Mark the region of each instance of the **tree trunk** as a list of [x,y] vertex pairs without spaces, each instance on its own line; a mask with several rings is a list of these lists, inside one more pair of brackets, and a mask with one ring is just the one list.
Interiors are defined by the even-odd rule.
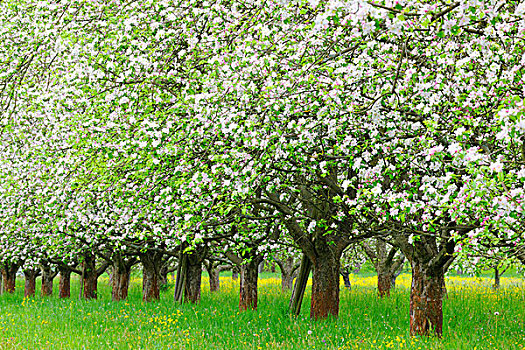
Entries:
[[160,270],[162,262],[162,254],[157,252],[150,251],[146,251],[145,253],[140,254],[140,259],[143,266],[143,301],[148,302],[160,299]]
[[220,289],[220,278],[219,280],[220,274],[220,270],[218,267],[214,267],[212,263],[210,263],[210,267],[211,268],[207,269],[209,275],[209,279],[210,291],[213,292],[218,292]]
[[183,290],[186,283],[185,282],[186,276],[187,274],[188,256],[181,252],[177,268],[177,274],[175,283],[174,294],[174,301],[182,304],[184,299],[183,298]]
[[500,272],[498,266],[494,267],[494,283],[493,288],[496,290],[500,288]]
[[52,269],[50,265],[46,264],[45,264],[41,266],[42,276],[41,294],[43,297],[50,296],[52,295],[53,291],[53,280],[56,275],[56,274]]
[[89,300],[93,299],[97,299],[98,275],[96,269],[96,260],[94,256],[90,254],[84,255],[83,267],[82,286],[84,299]]
[[194,304],[199,302],[201,297],[201,289],[202,267],[202,259],[199,257],[189,256],[184,287],[184,301],[194,303]]
[[259,259],[252,257],[250,261],[241,266],[240,293],[239,310],[244,311],[250,309],[255,310],[257,309],[258,287],[258,265]]
[[290,257],[280,264],[281,272],[281,288],[283,292],[290,291],[293,287],[293,275],[294,269],[293,258]]
[[415,261],[411,261],[412,267],[412,283],[410,297],[410,336],[421,335],[427,336],[433,333],[440,338],[442,334],[443,318],[442,306],[444,278],[444,273],[441,268],[437,271],[432,271],[422,264]]
[[264,260],[260,262],[258,266],[258,272],[259,274],[263,272],[264,270],[265,265],[265,261]]
[[159,282],[161,286],[164,286],[168,284],[168,280],[169,266],[168,261],[161,266],[160,273],[160,278]]
[[392,283],[393,275],[386,271],[383,271],[379,269],[378,272],[378,296],[382,298],[386,296],[390,296],[390,292],[392,285]]
[[15,292],[16,284],[16,274],[20,266],[19,264],[13,263],[4,263],[2,267],[2,277],[4,284],[4,292],[11,293],[11,294]]
[[350,275],[349,271],[345,269],[340,272],[343,278],[344,283],[345,287],[349,290],[351,290],[351,284],[349,276]]
[[327,246],[326,252],[320,251],[317,256],[313,264],[312,296],[310,317],[315,320],[320,319],[324,319],[330,316],[337,317],[339,312],[339,281],[340,259],[340,255],[336,254]]
[[239,277],[239,271],[237,267],[235,265],[232,269],[232,278],[233,280],[237,280]]
[[303,254],[301,264],[299,269],[299,273],[295,282],[295,283],[291,299],[290,300],[290,310],[292,314],[298,316],[300,312],[304,295],[312,265],[311,261],[306,254]]
[[126,300],[128,296],[129,283],[130,279],[131,266],[127,266],[122,260],[121,262],[116,262],[113,267],[112,278],[112,301],[117,301]]
[[70,298],[71,292],[70,293],[71,275],[71,270],[67,268],[61,267],[63,268],[59,267],[60,278],[59,279],[59,298],[63,299]]
[[25,281],[24,296],[24,297],[28,298],[29,297],[34,297],[36,292],[36,279],[38,275],[38,270],[34,269],[30,269],[28,270],[24,270]]

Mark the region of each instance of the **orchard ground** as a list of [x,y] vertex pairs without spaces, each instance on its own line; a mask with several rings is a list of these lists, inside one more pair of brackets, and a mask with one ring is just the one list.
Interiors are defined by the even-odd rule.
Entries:
[[172,287],[165,289],[159,302],[145,303],[141,301],[141,278],[133,277],[128,301],[113,303],[107,277],[99,279],[99,299],[94,301],[78,300],[78,280],[72,283],[72,299],[61,300],[55,295],[49,298],[23,299],[23,280],[18,280],[15,295],[3,294],[0,299],[0,349],[241,349],[501,349],[525,349],[525,287],[523,279],[518,277],[503,277],[500,291],[491,289],[491,279],[487,277],[467,277],[453,276],[447,278],[448,297],[444,302],[444,339],[413,337],[408,336],[410,274],[399,275],[395,290],[389,298],[381,299],[376,296],[376,277],[365,274],[351,276],[352,290],[345,289],[341,283],[341,310],[339,319],[315,322],[309,319],[309,297],[307,293],[300,317],[294,318],[288,315],[289,294],[281,292],[279,274],[263,273],[259,281],[259,307],[258,311],[238,312],[238,283],[229,276],[221,277],[221,291],[210,294],[206,276],[202,281],[203,293],[200,305],[174,304]]

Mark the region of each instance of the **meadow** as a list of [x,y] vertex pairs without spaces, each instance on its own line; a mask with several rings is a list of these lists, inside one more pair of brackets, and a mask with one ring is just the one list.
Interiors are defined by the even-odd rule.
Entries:
[[110,300],[110,288],[106,277],[99,280],[99,299],[95,301],[78,300],[78,280],[72,283],[72,299],[62,301],[55,295],[48,298],[23,299],[23,281],[19,279],[16,294],[0,296],[0,349],[233,349],[456,349],[525,349],[525,287],[521,278],[502,278],[502,289],[494,291],[488,278],[447,277],[448,297],[444,302],[444,339],[408,336],[408,319],[410,275],[402,274],[398,279],[396,289],[389,298],[381,299],[376,296],[376,277],[351,276],[352,290],[341,288],[340,319],[315,322],[309,319],[309,297],[307,293],[300,317],[290,317],[287,310],[290,293],[281,293],[278,274],[264,273],[259,282],[259,307],[258,311],[238,312],[238,282],[227,276],[221,278],[221,292],[210,294],[207,278],[203,278],[202,301],[197,305],[173,303],[173,287],[163,291],[159,302],[145,303],[141,301],[141,278],[133,278],[128,301],[115,303]]

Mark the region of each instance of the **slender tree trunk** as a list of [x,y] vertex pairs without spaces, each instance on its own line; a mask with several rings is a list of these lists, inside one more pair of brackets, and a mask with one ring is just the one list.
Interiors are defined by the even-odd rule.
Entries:
[[240,294],[239,309],[241,311],[245,311],[249,309],[255,310],[257,309],[258,295],[258,263],[259,259],[253,258],[245,264],[241,266]]
[[311,260],[306,256],[308,255],[304,254],[303,255],[298,275],[296,279],[291,299],[290,300],[290,310],[292,314],[298,316],[300,312],[304,295],[311,270],[312,266]]
[[34,297],[36,292],[36,279],[38,275],[38,270],[32,269],[28,269],[30,270],[24,270],[25,281],[24,296],[24,297],[28,298],[29,297]]
[[344,284],[347,289],[351,290],[351,284],[349,276],[350,275],[349,271],[345,269],[340,272],[343,278]]
[[162,254],[157,252],[147,251],[140,255],[140,259],[143,266],[143,301],[148,302],[160,299],[160,270],[162,262]]
[[0,270],[0,294],[3,294],[3,274]]
[[185,302],[198,303],[201,297],[201,289],[202,267],[202,258],[198,257],[189,256],[184,287],[184,298]]
[[112,279],[112,300],[117,301],[126,300],[128,296],[129,283],[130,279],[131,266],[128,266],[122,261],[114,264],[113,268]]
[[86,254],[84,257],[82,282],[83,296],[85,300],[97,299],[98,279],[98,275],[96,269],[96,260],[94,256],[90,254]]
[[423,335],[427,336],[433,333],[440,338],[442,334],[443,318],[442,305],[443,295],[444,273],[442,270],[436,271],[431,271],[422,264],[415,261],[411,261],[412,267],[412,283],[410,297],[410,333],[412,336],[419,335]]
[[16,274],[20,266],[19,264],[13,263],[5,263],[3,264],[2,273],[2,277],[4,284],[4,292],[11,293],[11,294],[15,292],[16,284]]
[[334,253],[328,248],[324,255],[322,251],[317,255],[316,260],[313,265],[312,296],[310,317],[315,320],[320,319],[324,319],[330,316],[337,317],[339,312],[339,282],[340,256]]
[[500,272],[498,267],[496,266],[494,269],[494,283],[493,288],[496,290],[500,288]]
[[51,296],[53,292],[53,280],[56,275],[56,274],[52,269],[50,265],[45,264],[41,267],[42,275],[41,295],[45,297],[46,296]]
[[183,298],[183,293],[184,287],[186,283],[185,281],[187,273],[188,260],[188,256],[181,252],[177,268],[177,274],[175,283],[174,294],[174,301],[182,304],[184,299]]
[[390,292],[392,285],[392,280],[393,276],[388,271],[384,271],[380,269],[376,272],[378,272],[378,294],[381,298],[390,296]]
[[71,270],[67,268],[62,267],[59,267],[59,298],[63,299],[70,298],[71,292]]

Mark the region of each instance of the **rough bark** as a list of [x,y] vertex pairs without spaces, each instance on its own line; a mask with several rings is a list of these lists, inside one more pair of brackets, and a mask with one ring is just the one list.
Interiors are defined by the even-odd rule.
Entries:
[[47,263],[43,263],[41,267],[42,275],[41,295],[44,297],[49,296],[51,296],[53,292],[53,281],[58,272],[54,271],[53,270],[51,266]]
[[220,289],[220,275],[221,267],[219,266],[214,266],[214,264],[210,262],[209,264],[206,264],[206,268],[209,276],[209,281],[210,291],[213,292],[218,292]]
[[160,270],[160,280],[159,282],[161,286],[164,286],[168,284],[168,275],[170,270],[169,269],[169,263],[167,262],[163,263]]
[[63,299],[70,298],[71,292],[71,275],[72,271],[68,268],[64,267],[59,267],[59,298]]
[[379,270],[378,271],[378,295],[381,297],[386,297],[390,296],[390,291],[392,287],[392,281],[393,277],[391,273],[389,271]]
[[128,296],[129,283],[130,279],[131,265],[127,264],[122,261],[114,262],[112,277],[112,300],[117,301],[126,300]]
[[186,277],[184,287],[184,301],[187,302],[194,303],[194,304],[199,302],[201,297],[201,289],[202,267],[202,259],[196,258],[190,256],[188,260],[188,265],[186,273]]
[[20,264],[16,263],[3,263],[2,266],[2,278],[4,283],[4,287],[3,291],[11,294],[15,292],[16,284],[16,274],[20,266]]
[[298,268],[294,265],[294,261],[293,257],[289,257],[282,261],[276,261],[280,268],[281,272],[281,289],[283,292],[290,291],[293,287],[294,272]]
[[28,298],[29,297],[34,297],[36,292],[36,279],[39,273],[40,272],[36,269],[28,269],[24,270],[25,283],[24,292],[24,297]]
[[149,250],[144,253],[140,253],[140,260],[143,266],[143,301],[148,302],[160,299],[160,270],[162,262],[162,253],[157,252]]
[[428,336],[434,334],[440,338],[442,334],[443,316],[442,308],[443,296],[444,273],[442,269],[432,269],[425,265],[416,261],[412,261],[412,283],[410,297],[410,332],[411,336],[420,335]]
[[240,288],[239,311],[245,311],[249,309],[253,310],[257,310],[258,294],[258,265],[260,260],[253,256],[252,259],[248,261],[243,265],[241,267]]
[[385,241],[381,239],[376,239],[373,247],[363,242],[363,249],[373,265],[377,273],[378,280],[377,281],[378,294],[381,298],[390,296],[390,292],[395,284],[395,279],[402,268],[404,261],[404,256],[400,256],[396,259],[394,259],[399,249],[395,247],[389,247]]
[[324,252],[320,250],[313,264],[312,289],[311,311],[310,316],[313,320],[324,319],[330,316],[337,317],[339,312],[339,281],[340,259],[340,255],[335,254],[327,245]]
[[87,300],[97,299],[98,277],[96,266],[96,261],[95,257],[91,254],[87,254],[84,256],[84,260],[82,264],[82,282],[83,298]]

